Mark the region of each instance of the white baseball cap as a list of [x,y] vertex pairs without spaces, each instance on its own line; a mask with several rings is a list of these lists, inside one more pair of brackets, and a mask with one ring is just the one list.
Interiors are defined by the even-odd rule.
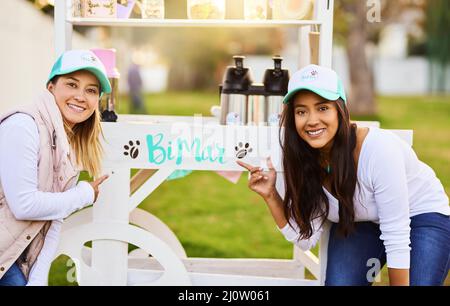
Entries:
[[101,93],[111,93],[111,86],[107,76],[105,67],[98,57],[90,50],[70,50],[64,52],[58,59],[54,64],[47,82],[47,85],[56,75],[62,75],[70,73],[81,70],[86,70],[94,74],[97,78],[101,86]]
[[347,102],[344,88],[341,80],[334,70],[320,66],[311,64],[294,73],[289,81],[287,95],[283,98],[283,103],[287,104],[294,97],[296,93],[302,90],[309,90],[330,101],[335,101],[341,98],[345,103]]

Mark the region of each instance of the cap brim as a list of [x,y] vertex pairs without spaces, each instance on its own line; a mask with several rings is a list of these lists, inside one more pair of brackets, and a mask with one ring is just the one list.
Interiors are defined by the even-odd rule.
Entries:
[[108,79],[103,73],[103,72],[98,69],[94,67],[89,67],[81,70],[87,70],[94,74],[96,76],[100,83],[102,88],[102,92],[105,93],[111,93],[112,89],[110,83]]
[[109,80],[105,76],[103,72],[97,68],[95,67],[78,67],[74,69],[70,69],[58,72],[57,74],[51,76],[49,80],[49,81],[54,77],[57,75],[61,75],[68,74],[73,72],[82,70],[86,70],[94,74],[99,81],[101,88],[102,93],[111,93],[112,89]]
[[292,90],[283,98],[283,103],[286,104],[300,91],[303,90],[307,90],[313,92],[322,97],[326,99],[331,101],[335,101],[339,99],[340,95],[336,93],[317,88],[310,86],[302,86],[304,87],[299,87]]

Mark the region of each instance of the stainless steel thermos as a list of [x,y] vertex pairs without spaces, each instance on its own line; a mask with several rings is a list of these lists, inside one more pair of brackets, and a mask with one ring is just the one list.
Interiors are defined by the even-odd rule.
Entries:
[[267,119],[267,106],[264,88],[264,84],[257,84],[253,83],[249,88],[247,92],[247,96],[248,98],[247,103],[248,107],[247,114],[247,125],[255,125],[259,126],[266,125]]
[[283,109],[283,105],[282,101],[284,96],[287,94],[289,79],[290,78],[288,70],[283,70],[281,65],[283,58],[279,56],[273,56],[274,65],[274,69],[266,69],[264,76],[264,85],[266,94],[267,114],[267,122],[269,126],[278,126],[280,121],[281,116]]

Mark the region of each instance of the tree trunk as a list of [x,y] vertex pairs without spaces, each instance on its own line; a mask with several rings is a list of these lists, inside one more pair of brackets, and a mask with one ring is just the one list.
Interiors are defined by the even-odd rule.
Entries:
[[352,115],[372,115],[376,114],[376,109],[374,93],[374,85],[372,72],[368,64],[365,51],[365,47],[367,42],[367,9],[365,1],[355,0],[345,8],[353,15],[349,25],[349,31],[346,44],[347,53],[349,65],[351,86],[348,90],[349,96],[349,107]]

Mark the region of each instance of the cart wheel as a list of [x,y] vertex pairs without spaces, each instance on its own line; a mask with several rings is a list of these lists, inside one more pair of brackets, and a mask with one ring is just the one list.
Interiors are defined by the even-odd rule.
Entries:
[[89,241],[102,240],[113,240],[125,242],[133,244],[150,254],[156,259],[165,270],[161,277],[154,281],[147,283],[142,283],[138,285],[173,285],[182,286],[191,285],[190,279],[183,263],[171,249],[160,239],[154,235],[138,227],[126,224],[109,222],[110,223],[91,223],[73,227],[63,232],[60,242],[59,249],[55,258],[62,254],[69,256],[74,262],[76,266],[77,280],[80,285],[104,285],[105,281],[95,267],[89,266],[84,262],[82,254],[84,248],[84,244]]
[[[171,229],[162,221],[154,215],[140,208],[135,208],[130,214],[130,223],[135,225],[155,235],[165,242],[179,258],[187,258],[187,255],[181,243]],[[75,227],[93,222],[93,207],[88,207],[73,214],[68,218],[64,222],[62,230],[63,233],[68,230]],[[128,256],[136,258],[145,258],[149,256],[148,253],[139,248],[130,252]]]

